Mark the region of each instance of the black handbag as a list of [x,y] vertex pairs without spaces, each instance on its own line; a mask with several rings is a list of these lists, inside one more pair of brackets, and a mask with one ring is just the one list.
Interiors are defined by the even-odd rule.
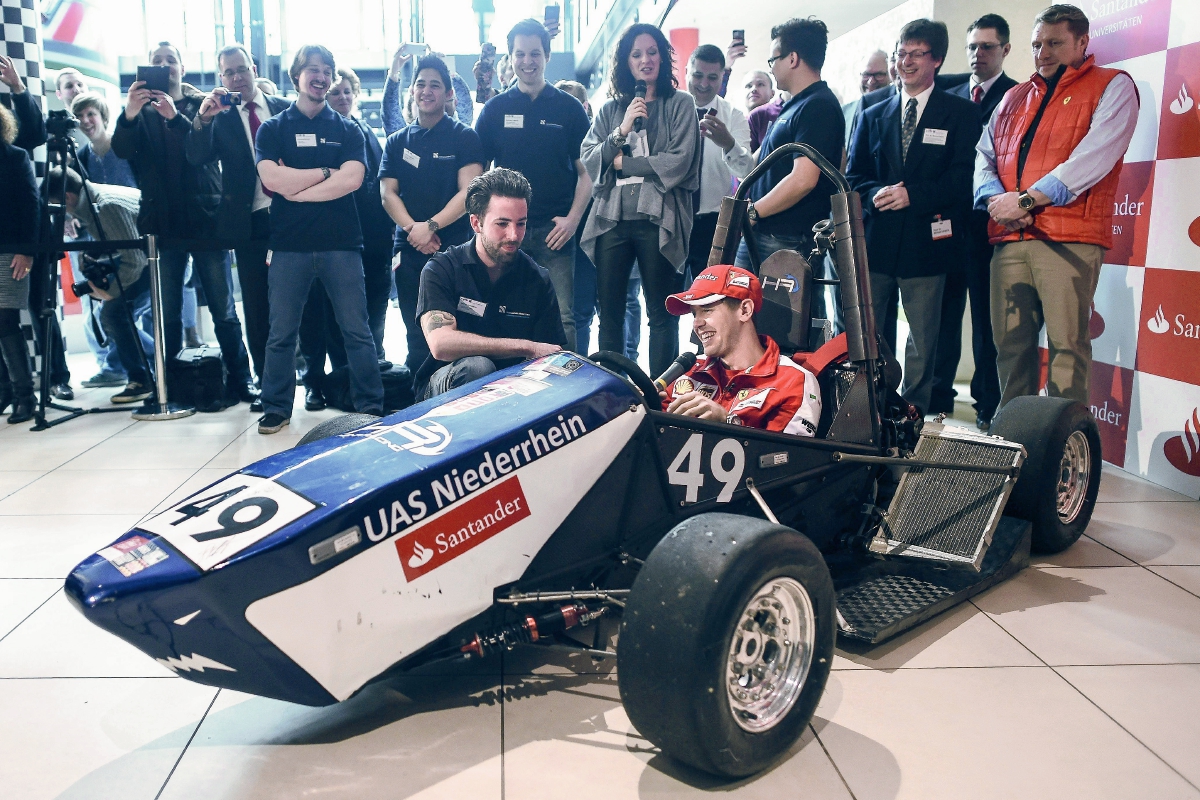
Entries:
[[198,411],[208,413],[220,411],[237,403],[237,399],[227,396],[225,384],[225,369],[219,347],[205,346],[184,348],[167,365],[167,385],[169,401],[194,408]]

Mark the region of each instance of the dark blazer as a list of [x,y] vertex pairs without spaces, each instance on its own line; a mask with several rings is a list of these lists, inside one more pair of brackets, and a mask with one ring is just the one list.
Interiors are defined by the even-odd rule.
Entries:
[[30,155],[22,148],[0,142],[0,185],[5,189],[0,194],[0,254],[24,253],[29,254],[29,250],[37,245],[40,225],[40,199]]
[[[854,190],[861,194],[871,271],[907,278],[939,275],[962,264],[965,254],[965,239],[972,202],[972,185],[975,151],[982,130],[980,110],[974,103],[935,88],[922,114],[906,160],[902,157],[901,130],[901,98],[897,96],[868,108],[863,115],[850,148],[846,175]],[[880,188],[902,181],[909,192],[910,205],[903,210],[879,212],[871,200]],[[938,217],[951,222],[953,237],[934,240],[931,227]],[[926,130],[945,130],[945,145],[923,142]]]
[[[216,115],[211,124],[198,128],[193,124],[189,129],[186,141],[186,154],[188,162],[194,166],[215,165],[219,160],[221,167],[221,197],[216,219],[216,236],[228,240],[249,240],[251,236],[251,218],[257,175],[255,155],[247,138],[239,109],[231,108]],[[259,115],[262,122],[286,109],[292,104],[283,98],[264,95],[268,111]]]
[[[202,238],[212,236],[215,230],[215,218],[221,195],[221,178],[219,168],[215,162],[196,167],[187,163],[185,153],[187,133],[205,95],[186,83],[183,88],[184,96],[176,105],[178,114],[164,126],[160,114],[148,103],[131,123],[121,111],[112,138],[112,150],[119,157],[129,161],[142,194],[138,225],[141,233],[176,238]],[[174,183],[167,168],[168,136],[178,137],[180,158],[185,161],[179,168],[180,182]],[[180,215],[172,215],[171,208],[180,208]]]
[[37,101],[27,89],[20,94],[9,93],[5,95],[10,101],[10,106],[18,125],[18,133],[13,145],[30,153],[37,147],[45,143],[48,137],[44,118],[40,107]]
[[[987,124],[999,103],[1007,91],[1019,83],[1005,73],[1001,73],[985,95],[979,105],[982,113],[983,125]],[[969,72],[966,80],[946,90],[950,93],[971,101],[971,91],[969,79]]]

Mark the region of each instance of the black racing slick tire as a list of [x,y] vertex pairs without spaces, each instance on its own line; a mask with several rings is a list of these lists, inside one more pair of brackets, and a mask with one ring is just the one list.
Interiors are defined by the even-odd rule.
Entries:
[[789,750],[805,730],[822,695],[832,662],[836,631],[836,599],[829,571],[820,553],[808,538],[779,524],[730,514],[713,513],[696,516],[671,529],[646,560],[627,597],[617,648],[619,689],[627,714],[638,731],[666,754],[704,772],[737,779],[763,770]]
[[1057,397],[1024,396],[1013,399],[997,413],[989,432],[1025,446],[1027,456],[1004,513],[1032,522],[1032,550],[1043,553],[1058,553],[1070,547],[1088,526],[1095,504],[1101,478],[1102,452],[1097,425],[1088,408],[1079,402]]
[[362,413],[348,413],[326,420],[319,424],[303,436],[297,446],[301,446],[330,437],[347,433],[377,421],[380,417],[372,414]]

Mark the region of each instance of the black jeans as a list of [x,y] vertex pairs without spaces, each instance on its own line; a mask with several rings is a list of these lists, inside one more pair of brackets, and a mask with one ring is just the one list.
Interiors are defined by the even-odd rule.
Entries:
[[414,377],[429,355],[429,349],[419,322],[415,315],[419,292],[420,274],[431,256],[421,253],[407,244],[401,244],[395,249],[401,259],[393,272],[399,308],[406,329],[407,353],[405,363]]
[[368,323],[375,343],[378,358],[383,360],[385,351],[383,344],[388,303],[391,291],[391,278],[390,268],[391,254],[390,249],[379,250],[373,247],[363,251],[362,256],[368,317]]
[[681,277],[658,249],[659,227],[652,220],[620,221],[616,227],[600,236],[595,249],[600,312],[599,349],[624,353],[626,299],[631,270],[636,259],[641,274],[650,328],[650,368],[654,377],[664,372],[678,354],[678,318],[670,314],[665,307],[665,297],[681,290]]
[[43,354],[42,366],[49,369],[51,385],[69,384],[71,376],[66,363],[63,345],[63,337],[56,314],[51,314],[51,342],[45,342],[46,318],[39,315],[43,307],[46,267],[41,265],[46,264],[57,272],[57,263],[41,258],[34,258],[34,268],[26,279],[30,281],[29,308],[39,352]]
[[[243,386],[250,381],[249,362],[242,338],[242,330],[233,299],[230,268],[224,251],[196,251],[191,253],[193,276],[203,289],[227,372],[227,386]],[[182,347],[182,300],[183,278],[187,266],[189,253],[182,251],[161,251],[160,256],[160,271],[162,288],[165,355],[168,361],[176,356]]]
[[235,250],[238,277],[242,296],[246,345],[256,375],[261,379],[265,368],[265,356],[266,344],[269,333],[270,313],[268,294],[268,267],[266,263],[269,234],[269,210],[264,208],[251,215],[251,238]]

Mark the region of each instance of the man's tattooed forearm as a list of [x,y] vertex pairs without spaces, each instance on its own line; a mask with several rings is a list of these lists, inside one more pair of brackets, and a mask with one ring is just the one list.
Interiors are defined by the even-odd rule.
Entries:
[[456,319],[452,314],[442,311],[432,311],[425,315],[423,319],[422,326],[426,334],[430,333],[435,330],[444,327],[456,325]]

